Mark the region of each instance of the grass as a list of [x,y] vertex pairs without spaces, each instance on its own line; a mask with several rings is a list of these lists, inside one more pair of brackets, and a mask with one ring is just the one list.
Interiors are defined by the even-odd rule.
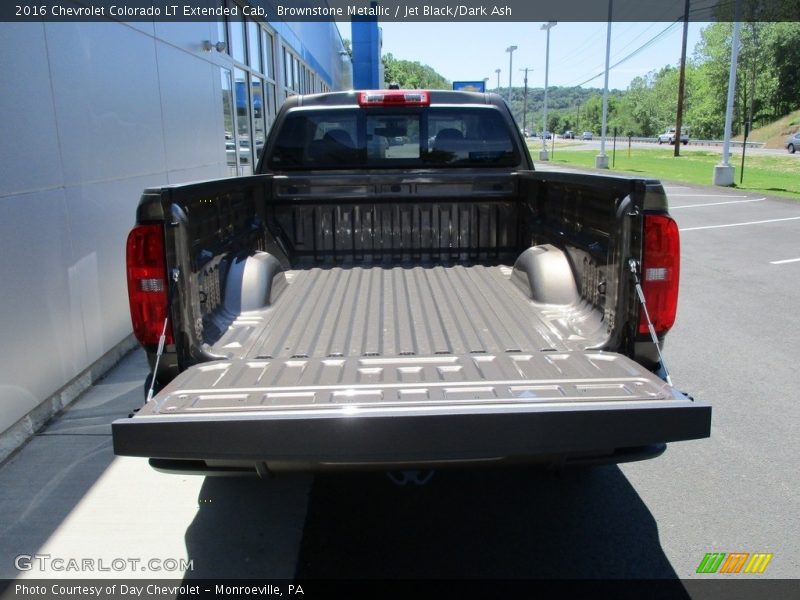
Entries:
[[[711,185],[714,166],[720,163],[720,152],[700,151],[685,152],[679,157],[674,157],[672,149],[632,149],[630,159],[626,148],[617,150],[615,167],[609,170],[656,178],[660,180],[705,185]],[[787,197],[800,200],[800,160],[797,156],[785,155],[746,155],[743,185],[738,185],[740,171],[741,155],[739,150],[730,157],[735,169],[736,189],[757,193]],[[559,153],[557,147],[551,158],[552,163],[594,168],[597,151],[566,150]],[[611,152],[607,150],[611,165]],[[532,152],[538,149],[534,146]]]

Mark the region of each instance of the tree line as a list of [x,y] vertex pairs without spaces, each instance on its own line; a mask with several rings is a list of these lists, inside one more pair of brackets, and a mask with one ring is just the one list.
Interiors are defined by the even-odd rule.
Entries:
[[[734,112],[733,135],[741,134],[746,123],[751,122],[754,128],[771,122],[800,107],[800,22],[749,22],[741,25]],[[701,39],[687,61],[683,122],[694,138],[720,138],[723,134],[726,105],[733,23],[712,23],[701,32]],[[676,120],[679,67],[669,65],[632,80],[627,90],[611,90],[609,94],[608,131],[616,129],[620,135],[651,137],[674,125]],[[548,130],[558,132],[567,130],[600,132],[602,117],[602,90],[572,87],[550,87],[548,91]],[[407,88],[450,89],[452,84],[428,65],[397,59],[389,54],[383,56],[386,82],[394,81]],[[526,112],[523,87],[512,87],[509,103],[518,123],[533,131],[541,131],[543,124],[543,88],[528,88]],[[508,98],[510,89],[502,87],[495,91]]]

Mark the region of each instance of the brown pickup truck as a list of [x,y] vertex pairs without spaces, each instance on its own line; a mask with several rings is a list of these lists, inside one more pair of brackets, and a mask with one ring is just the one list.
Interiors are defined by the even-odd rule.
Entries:
[[134,331],[150,358],[149,399],[135,414],[112,424],[115,453],[149,458],[159,470],[215,473],[338,468],[384,469],[438,467],[467,462],[612,463],[658,456],[668,442],[708,437],[712,408],[671,387],[658,350],[675,319],[679,273],[679,237],[661,183],[649,179],[535,171],[524,141],[504,101],[494,94],[441,91],[378,90],[292,97],[282,106],[253,175],[145,190],[127,246],[129,294]]

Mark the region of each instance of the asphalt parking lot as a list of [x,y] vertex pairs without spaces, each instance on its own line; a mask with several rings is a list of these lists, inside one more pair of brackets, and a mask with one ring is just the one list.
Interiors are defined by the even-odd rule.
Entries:
[[[668,185],[667,190],[682,233],[682,277],[678,320],[664,352],[676,386],[714,405],[711,439],[673,444],[662,457],[641,463],[559,473],[529,469],[439,472],[425,487],[395,487],[383,474],[283,475],[272,480],[203,478],[155,473],[143,459],[113,457],[109,424],[140,404],[147,363],[139,350],[131,354],[0,468],[0,578],[29,577],[264,577],[268,578],[317,577],[496,577],[699,578],[695,571],[706,552],[769,552],[775,555],[761,578],[796,578],[800,573],[799,483],[800,380],[794,362],[800,354],[800,322],[796,314],[800,293],[800,203],[711,187]],[[127,560],[123,570],[76,572],[53,568],[52,559]],[[50,556],[21,571],[18,556],[34,554]],[[160,562],[133,567],[129,559]]]

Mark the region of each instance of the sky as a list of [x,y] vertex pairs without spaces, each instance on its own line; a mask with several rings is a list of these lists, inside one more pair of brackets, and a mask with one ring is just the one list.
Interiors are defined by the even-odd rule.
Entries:
[[[519,48],[513,52],[512,86],[523,86],[524,73],[519,69],[529,66],[528,81],[529,87],[544,87],[545,69],[546,32],[540,29],[542,23],[436,23],[380,22],[383,33],[383,53],[392,53],[396,58],[428,64],[450,81],[477,81],[489,76],[488,89],[497,88],[496,69],[500,68],[500,86],[507,89],[509,82],[509,53],[504,50],[513,44]],[[607,23],[596,23],[561,22],[550,30],[549,86],[571,86],[581,84],[585,87],[602,88],[606,45]],[[620,61],[662,32],[649,46],[610,71],[609,84],[610,89],[626,89],[633,78],[670,64],[679,65],[681,51],[682,23],[638,23],[616,22],[611,25],[611,65]],[[690,58],[700,38],[700,30],[708,23],[689,23],[687,54]],[[342,31],[346,38],[349,31]]]

